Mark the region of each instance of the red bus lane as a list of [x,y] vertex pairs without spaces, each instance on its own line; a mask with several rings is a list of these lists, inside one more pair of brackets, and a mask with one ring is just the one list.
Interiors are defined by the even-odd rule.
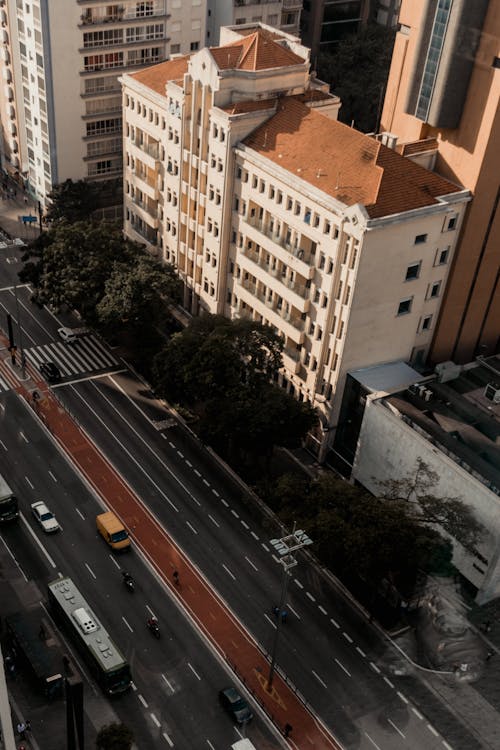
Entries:
[[[269,664],[256,642],[227,608],[218,595],[209,585],[136,495],[132,491],[60,404],[49,389],[30,373],[33,379],[16,387],[17,392],[25,397],[41,420],[89,483],[126,526],[132,539],[200,630],[248,689],[283,735],[288,727],[287,741],[290,746],[302,750],[342,750],[340,746],[321,723],[303,704],[277,672],[271,690],[267,689]],[[33,399],[34,385],[38,392]]]

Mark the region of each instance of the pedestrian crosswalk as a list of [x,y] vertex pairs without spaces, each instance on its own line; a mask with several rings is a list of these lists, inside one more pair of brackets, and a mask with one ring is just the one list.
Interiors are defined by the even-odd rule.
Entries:
[[25,348],[25,354],[28,361],[38,370],[41,363],[50,361],[55,363],[59,369],[63,378],[79,377],[88,373],[116,368],[120,363],[103,345],[93,334],[79,338],[74,344],[69,345],[62,342],[57,342]]

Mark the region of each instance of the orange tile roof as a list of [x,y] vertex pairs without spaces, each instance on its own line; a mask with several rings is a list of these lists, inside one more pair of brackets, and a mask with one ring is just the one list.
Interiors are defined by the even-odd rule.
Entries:
[[429,171],[358,131],[334,120],[307,106],[296,97],[285,97],[279,100],[278,112],[245,139],[244,143],[262,155],[347,205],[363,204],[371,218],[377,218],[437,203],[436,196],[460,191],[460,187]]
[[182,79],[188,68],[188,63],[191,56],[187,55],[182,57],[172,59],[141,70],[131,75],[131,77],[148,87],[161,94],[165,95],[166,84],[170,81],[174,81]]
[[271,34],[265,30],[259,29],[251,34],[221,47],[214,47],[209,50],[220,70],[235,69],[253,71],[284,67],[301,64],[305,62],[303,58],[297,55],[290,50],[274,41]]
[[269,98],[271,99],[251,100],[234,103],[222,108],[226,112],[229,114],[240,114],[255,111],[270,109],[276,106],[277,98]]

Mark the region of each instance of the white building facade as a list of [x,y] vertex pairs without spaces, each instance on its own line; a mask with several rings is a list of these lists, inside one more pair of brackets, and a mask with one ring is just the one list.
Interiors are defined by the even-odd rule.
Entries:
[[123,78],[125,135],[124,150],[125,233],[177,268],[185,287],[184,307],[194,314],[206,311],[233,317],[246,317],[271,325],[285,340],[281,384],[301,400],[310,400],[321,416],[312,446],[321,458],[331,441],[336,427],[343,385],[348,369],[399,359],[419,363],[430,343],[468,193],[392,151],[375,140],[336,122],[340,101],[309,76],[309,51],[295,38],[261,26],[222,30],[221,45]]
[[0,100],[2,122],[9,124],[4,129],[4,167],[22,175],[34,194],[43,202],[53,185],[68,179],[117,180],[121,187],[122,161],[122,129],[121,90],[118,78],[123,71],[148,66],[176,54],[182,54],[203,47],[206,30],[206,0],[194,0],[189,3],[189,13],[181,0],[120,0],[119,4],[92,0],[3,0],[1,9],[4,47],[1,61],[3,85]]
[[234,25],[244,25],[262,23],[279,29],[284,32],[298,36],[300,28],[300,19],[302,7],[302,0],[208,0],[207,9],[207,45],[214,45],[219,43],[219,35],[222,27]]

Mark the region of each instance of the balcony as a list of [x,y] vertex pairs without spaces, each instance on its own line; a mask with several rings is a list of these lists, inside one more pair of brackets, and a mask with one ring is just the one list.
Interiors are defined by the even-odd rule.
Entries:
[[[269,222],[253,217],[246,219],[246,221],[249,226],[257,230],[260,234],[249,233],[248,235],[251,239],[255,239],[257,244],[261,243],[259,235],[267,238],[270,242],[264,242],[264,247],[285,264],[306,279],[312,279],[315,273],[314,258],[310,251],[299,246],[295,247],[280,233],[272,231],[269,226]],[[286,253],[278,252],[277,248],[282,248]],[[304,244],[311,241],[304,237]]]
[[[241,254],[244,259],[248,259],[250,263],[242,262],[242,267],[264,284],[270,288],[280,296],[284,297],[295,307],[302,313],[306,312],[309,308],[309,296],[310,290],[304,285],[283,275],[283,269],[279,267],[273,268],[266,263],[256,252],[247,248],[241,248]],[[292,294],[286,292],[282,289],[280,289],[280,285],[286,287]]]

